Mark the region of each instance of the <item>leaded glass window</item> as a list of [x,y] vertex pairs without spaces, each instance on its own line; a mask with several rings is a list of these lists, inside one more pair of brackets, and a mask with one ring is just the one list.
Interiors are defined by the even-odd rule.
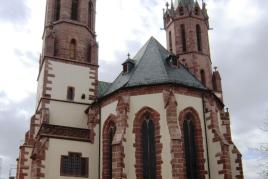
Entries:
[[145,115],[142,125],[142,142],[143,162],[143,178],[146,179],[156,179],[156,156],[155,137],[155,127],[153,122],[149,115]]
[[195,133],[194,125],[192,119],[193,121],[193,118],[191,114],[187,114],[186,118],[183,125],[184,135],[184,141],[185,153],[186,169],[186,173],[187,179],[197,179],[198,177],[197,159],[196,152]]

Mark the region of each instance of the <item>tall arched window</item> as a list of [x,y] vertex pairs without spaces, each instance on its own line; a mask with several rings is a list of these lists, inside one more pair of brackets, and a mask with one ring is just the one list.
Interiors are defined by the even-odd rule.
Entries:
[[172,44],[172,33],[173,32],[169,31],[169,45],[170,51],[171,53],[173,49]]
[[206,86],[206,79],[205,72],[202,68],[200,71],[201,79],[202,84]]
[[92,63],[92,45],[93,44],[89,43],[88,48],[88,52],[87,61],[88,63]]
[[89,2],[88,11],[88,26],[92,31],[93,27],[93,23],[94,15],[94,10],[92,1]]
[[197,46],[198,51],[202,51],[202,43],[201,30],[200,25],[197,24],[196,27],[196,32]]
[[143,162],[143,178],[146,179],[156,179],[156,157],[155,138],[155,128],[152,119],[150,119],[150,115],[146,114],[144,117],[144,119],[142,125],[142,142]]
[[71,9],[72,7],[71,12],[71,20],[78,20],[78,0],[72,0],[72,5]]
[[70,47],[69,51],[70,59],[75,59],[76,57],[76,42],[73,38],[70,43]]
[[54,13],[54,19],[55,21],[59,20],[60,16],[61,2],[61,0],[55,0]]
[[187,50],[186,42],[186,38],[185,25],[183,24],[181,24],[181,34],[182,48],[183,52],[186,52]]
[[109,168],[109,179],[112,179],[112,170],[113,154],[113,149],[112,151],[113,147],[112,144],[116,129],[116,127],[114,123],[112,121],[109,129],[109,144],[108,149],[109,147],[109,152],[108,156],[109,156],[108,160]]
[[185,155],[186,169],[186,173],[187,179],[197,179],[198,177],[197,157],[196,151],[195,134],[195,130],[193,122],[193,118],[191,114],[187,114],[183,124],[184,138]]

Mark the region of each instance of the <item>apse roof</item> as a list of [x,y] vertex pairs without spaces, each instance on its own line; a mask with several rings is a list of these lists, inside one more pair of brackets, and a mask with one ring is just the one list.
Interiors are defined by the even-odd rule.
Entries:
[[200,89],[206,89],[199,80],[194,77],[181,63],[179,68],[175,68],[168,64],[167,58],[173,55],[168,51],[153,37],[151,37],[144,46],[143,46],[132,60],[135,64],[131,71],[127,73],[122,73],[111,83],[99,82],[99,88],[98,97],[102,97],[112,93],[120,89],[131,87],[146,86],[150,85],[163,84],[176,84],[190,87]]

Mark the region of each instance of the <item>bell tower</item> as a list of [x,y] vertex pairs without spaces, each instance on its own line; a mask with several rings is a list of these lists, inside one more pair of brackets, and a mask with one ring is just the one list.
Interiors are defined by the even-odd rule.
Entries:
[[[85,111],[88,107],[95,100],[97,95],[98,75],[98,44],[96,40],[95,26],[96,0],[47,0],[43,38],[43,47],[39,62],[39,73],[37,78],[38,82],[36,102],[36,110],[31,120],[30,130],[26,133],[25,142],[20,149],[20,157],[18,166],[27,166],[27,170],[22,168],[18,170],[18,179],[28,179],[24,176],[37,179],[48,178],[80,177],[87,178],[99,178],[98,167],[98,148],[99,144],[98,128],[97,126],[94,132],[88,125],[88,117]],[[75,163],[76,168],[67,167]],[[28,162],[23,161],[26,157]],[[27,156],[24,152],[27,151]]]
[[44,32],[43,57],[46,56],[75,61],[96,65],[98,64],[97,57],[97,52],[98,46],[96,41],[95,24],[95,14],[96,0],[47,0],[46,12],[45,25]]
[[213,89],[212,80],[212,73],[210,52],[208,35],[209,25],[208,17],[205,3],[200,7],[199,3],[192,0],[176,0],[175,5],[171,1],[171,5],[167,4],[167,8],[164,12],[164,27],[166,31],[167,43],[167,49],[169,50],[177,56],[182,64],[184,64],[208,89]]

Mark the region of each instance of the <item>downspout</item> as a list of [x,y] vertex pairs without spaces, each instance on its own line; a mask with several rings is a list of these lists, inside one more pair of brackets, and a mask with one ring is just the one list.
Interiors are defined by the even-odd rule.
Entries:
[[210,171],[210,167],[209,152],[208,140],[207,131],[207,126],[205,112],[206,114],[205,105],[204,96],[202,93],[202,101],[203,111],[204,125],[205,125],[204,127],[205,131],[206,147],[207,151],[206,149],[207,156],[207,160],[208,174],[208,178],[210,179],[211,177]]

